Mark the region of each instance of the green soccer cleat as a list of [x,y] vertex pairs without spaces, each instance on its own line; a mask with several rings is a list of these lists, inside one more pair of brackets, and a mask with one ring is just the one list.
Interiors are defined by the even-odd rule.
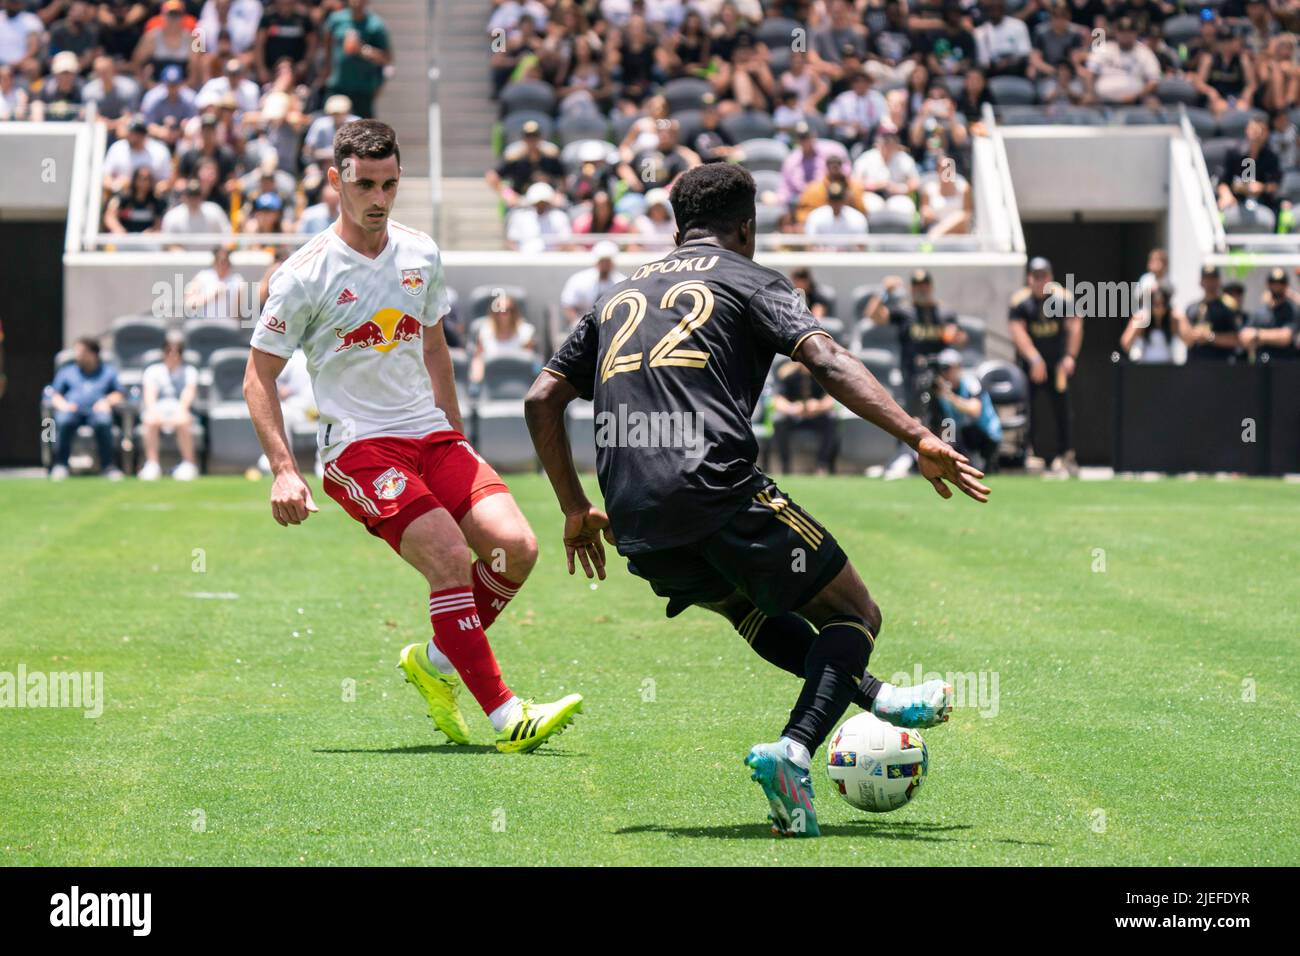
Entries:
[[458,674],[444,674],[437,670],[428,659],[426,645],[415,643],[402,648],[398,668],[404,672],[405,680],[417,689],[427,704],[429,717],[433,720],[437,729],[446,735],[453,744],[468,744],[470,740],[469,729],[456,701],[462,684]]
[[813,803],[814,794],[809,773],[788,759],[780,743],[755,744],[745,759],[745,765],[751,768],[751,779],[759,784],[771,807],[770,818],[774,835],[792,837],[817,837],[821,836]]
[[578,694],[570,694],[553,703],[537,704],[530,700],[519,702],[509,722],[496,734],[496,746],[499,751],[509,753],[526,753],[536,749],[548,739],[561,733],[582,709],[583,697]]
[[953,707],[954,686],[942,680],[931,680],[917,686],[901,687],[884,682],[872,704],[871,711],[878,718],[899,727],[921,729],[933,727],[949,720]]

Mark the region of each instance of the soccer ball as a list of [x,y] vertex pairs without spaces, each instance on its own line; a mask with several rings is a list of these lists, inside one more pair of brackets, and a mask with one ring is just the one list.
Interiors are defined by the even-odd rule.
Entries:
[[865,711],[849,719],[835,733],[827,749],[828,773],[844,800],[858,809],[870,812],[889,812],[909,802],[923,783],[928,769],[928,751],[917,730],[896,728]]

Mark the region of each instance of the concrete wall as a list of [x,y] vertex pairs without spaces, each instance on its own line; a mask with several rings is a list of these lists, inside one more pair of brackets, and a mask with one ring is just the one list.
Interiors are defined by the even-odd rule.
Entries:
[[76,135],[83,124],[25,123],[0,123],[0,153],[4,158],[4,175],[0,177],[0,214],[9,219],[27,220],[65,217],[71,189]]

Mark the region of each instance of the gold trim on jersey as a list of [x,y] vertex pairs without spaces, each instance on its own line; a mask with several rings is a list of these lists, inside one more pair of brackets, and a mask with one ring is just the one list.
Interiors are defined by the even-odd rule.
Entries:
[[772,510],[776,518],[796,532],[815,550],[819,548],[824,538],[824,532],[818,528],[811,518],[803,514],[786,498],[773,496],[773,488],[767,488],[757,494],[754,499]]

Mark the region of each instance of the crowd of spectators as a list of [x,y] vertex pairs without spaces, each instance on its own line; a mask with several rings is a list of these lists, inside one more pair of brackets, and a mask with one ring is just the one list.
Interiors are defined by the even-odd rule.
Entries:
[[103,231],[113,233],[206,234],[315,232],[329,223],[338,204],[324,177],[336,127],[349,119],[373,115],[390,59],[387,27],[364,0],[4,0],[0,9],[0,120],[63,121],[83,119],[89,109],[106,130],[110,145],[104,158]]

